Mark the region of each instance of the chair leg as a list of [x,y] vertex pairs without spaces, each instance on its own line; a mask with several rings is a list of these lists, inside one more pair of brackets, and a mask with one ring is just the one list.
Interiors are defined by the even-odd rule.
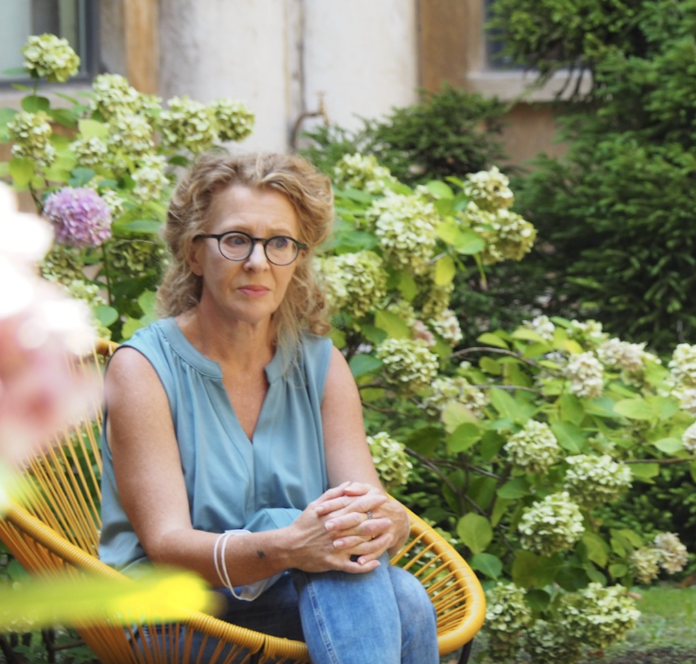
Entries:
[[459,661],[459,664],[467,664],[471,653],[473,643],[473,639],[463,646],[463,647]]

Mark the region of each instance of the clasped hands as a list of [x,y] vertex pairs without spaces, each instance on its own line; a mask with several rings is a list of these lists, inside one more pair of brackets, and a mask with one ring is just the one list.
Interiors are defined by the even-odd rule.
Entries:
[[347,571],[361,572],[371,570],[380,565],[378,559],[384,552],[401,545],[408,532],[408,519],[402,505],[391,499],[380,489],[365,483],[353,482],[345,482],[329,490],[310,506],[330,537],[334,552],[340,554],[346,565],[341,566]]

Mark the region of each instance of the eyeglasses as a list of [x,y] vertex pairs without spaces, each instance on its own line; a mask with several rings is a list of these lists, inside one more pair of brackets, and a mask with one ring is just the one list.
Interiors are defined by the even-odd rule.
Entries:
[[194,240],[201,238],[212,238],[217,240],[220,253],[225,258],[232,261],[243,261],[250,257],[257,242],[262,243],[267,260],[277,266],[286,266],[295,261],[301,249],[305,249],[309,246],[290,237],[281,235],[268,238],[255,238],[242,231],[229,231],[221,234],[200,234],[195,236]]

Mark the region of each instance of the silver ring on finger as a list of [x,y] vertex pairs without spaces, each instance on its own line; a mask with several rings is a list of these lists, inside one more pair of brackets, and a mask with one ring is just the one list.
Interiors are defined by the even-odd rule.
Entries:
[[367,517],[367,519],[373,519],[373,513],[369,510],[368,509],[365,513]]

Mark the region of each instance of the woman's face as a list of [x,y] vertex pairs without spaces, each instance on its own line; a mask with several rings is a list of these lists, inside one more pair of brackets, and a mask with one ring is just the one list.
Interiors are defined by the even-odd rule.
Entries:
[[[190,260],[191,270],[203,279],[201,306],[211,307],[223,316],[254,325],[265,324],[281,304],[295,271],[298,259],[289,265],[277,266],[267,260],[262,242],[254,243],[251,255],[246,259],[232,262],[221,255],[216,238],[201,238],[194,242]],[[204,233],[219,234],[231,231],[242,231],[255,238],[268,238],[281,235],[299,239],[299,222],[294,208],[285,195],[273,190],[249,188],[233,184],[213,196]]]

